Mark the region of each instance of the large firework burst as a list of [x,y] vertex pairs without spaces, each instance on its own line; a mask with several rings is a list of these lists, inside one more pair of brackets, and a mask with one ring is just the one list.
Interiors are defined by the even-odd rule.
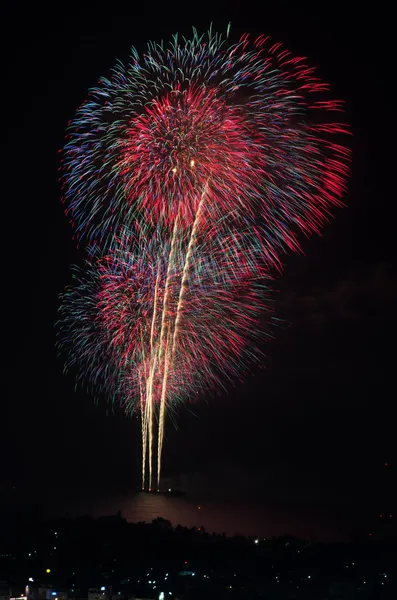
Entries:
[[228,46],[220,36],[210,32],[205,36],[180,41],[176,35],[171,45],[150,44],[142,58],[133,48],[128,65],[118,64],[110,79],[101,79],[70,124],[64,159],[64,185],[66,209],[81,239],[100,239],[110,243],[114,232],[121,225],[131,225],[136,221],[172,225],[178,214],[182,224],[191,224],[194,219],[203,188],[207,184],[207,200],[202,223],[210,223],[214,215],[221,218],[226,214],[257,228],[266,256],[272,263],[277,262],[280,252],[298,247],[295,232],[300,229],[307,233],[318,230],[328,216],[331,207],[338,204],[345,187],[348,150],[339,142],[347,127],[341,123],[332,121],[332,113],[341,113],[341,103],[327,99],[328,85],[320,81],[304,59],[294,57],[279,44],[272,44],[262,35],[252,43],[246,35],[236,44]]
[[[83,270],[75,269],[75,282],[67,288],[61,299],[60,346],[66,353],[66,366],[76,371],[78,379],[120,403],[128,413],[138,409],[142,411],[144,440],[143,481],[145,480],[146,446],[153,452],[153,421],[157,405],[159,422],[158,443],[158,466],[160,470],[165,406],[174,407],[181,402],[218,385],[224,378],[233,377],[260,356],[258,343],[266,333],[262,316],[269,309],[267,281],[269,276],[255,259],[255,247],[249,243],[250,260],[247,256],[247,239],[231,235],[195,245],[186,262],[187,250],[176,238],[168,246],[157,234],[149,240],[134,236],[124,230],[120,238],[114,240],[112,249],[105,255],[93,251]],[[150,488],[152,481],[152,462],[150,458]]]
[[341,103],[328,99],[328,87],[303,60],[262,36],[251,42],[246,34],[233,46],[213,31],[200,37],[195,31],[191,40],[175,38],[170,45],[150,43],[142,57],[133,48],[128,64],[118,63],[110,78],[100,80],[69,126],[63,164],[64,203],[80,242],[98,244],[100,255],[89,261],[86,275],[80,275],[76,286],[64,294],[62,337],[76,349],[68,363],[79,363],[79,376],[96,382],[126,407],[140,406],[143,417],[144,474],[148,444],[151,487],[153,422],[154,406],[159,405],[158,474],[159,480],[165,409],[205,384],[215,384],[248,362],[264,306],[263,283],[270,268],[280,266],[283,252],[299,250],[298,230],[308,235],[319,230],[334,207],[340,204],[348,173],[349,153],[341,141],[348,130],[334,115],[341,113]]

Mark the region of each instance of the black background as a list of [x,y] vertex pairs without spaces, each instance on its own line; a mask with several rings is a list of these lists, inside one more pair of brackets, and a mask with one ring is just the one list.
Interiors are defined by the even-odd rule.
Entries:
[[277,315],[285,321],[266,348],[265,368],[220,397],[208,398],[180,410],[177,430],[168,426],[164,463],[166,476],[185,474],[186,483],[214,493],[242,495],[254,492],[282,502],[326,505],[332,510],[359,510],[364,520],[395,501],[382,484],[386,460],[391,471],[396,457],[394,406],[394,358],[396,281],[394,271],[395,211],[395,166],[394,51],[386,3],[378,2],[371,9],[346,3],[228,2],[214,3],[109,3],[92,7],[58,3],[2,10],[2,187],[2,315],[1,480],[5,487],[34,491],[38,501],[55,489],[126,489],[139,483],[140,461],[139,423],[108,411],[104,401],[98,408],[84,391],[74,391],[73,376],[64,376],[54,348],[57,296],[70,280],[69,264],[82,259],[71,241],[72,232],[61,205],[58,172],[65,128],[90,87],[121,58],[126,58],[131,44],[142,50],[147,40],[168,39],[175,31],[188,34],[192,25],[204,31],[212,20],[215,28],[224,30],[230,20],[235,39],[246,31],[269,34],[297,54],[308,56],[322,77],[331,82],[334,96],[346,101],[347,118],[352,127],[353,163],[347,205],[323,231],[323,236],[303,241],[305,255],[286,258],[284,275],[275,281]]

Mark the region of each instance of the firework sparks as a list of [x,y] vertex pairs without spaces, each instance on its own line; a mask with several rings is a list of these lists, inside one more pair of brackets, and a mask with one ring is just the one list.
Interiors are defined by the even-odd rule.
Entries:
[[155,446],[154,423],[157,418],[157,483],[159,487],[166,411],[204,387],[218,385],[224,377],[233,376],[257,354],[258,340],[263,333],[263,314],[267,309],[267,282],[271,268],[280,269],[284,252],[299,250],[298,233],[317,233],[344,196],[350,154],[343,143],[348,128],[340,121],[341,103],[328,98],[328,85],[319,80],[303,58],[293,57],[286,49],[262,36],[251,42],[246,34],[233,46],[213,31],[181,42],[176,35],[170,45],[150,43],[141,57],[133,48],[128,66],[119,63],[109,79],[101,79],[69,125],[63,163],[64,204],[80,242],[97,245],[84,272],[78,272],[76,285],[67,289],[61,303],[61,345],[72,348],[66,365],[77,367],[77,377],[121,403],[128,412],[139,406],[142,417],[142,483],[145,487],[147,462],[149,489],[153,487]]
[[[255,354],[259,358],[258,342],[266,332],[260,328],[261,315],[270,310],[268,299],[268,273],[259,265],[260,247],[255,251],[250,240],[241,235],[207,240],[197,240],[197,226],[190,233],[171,240],[167,247],[157,239],[146,242],[140,238],[138,253],[135,240],[127,233],[114,243],[112,251],[104,256],[93,254],[85,269],[77,272],[74,284],[64,292],[61,304],[60,347],[66,351],[68,368],[77,368],[78,381],[84,380],[101,393],[106,393],[130,412],[139,408],[142,414],[143,460],[145,474],[147,450],[149,454],[149,488],[153,486],[153,424],[157,414],[159,421],[157,456],[157,486],[160,476],[165,410],[206,389],[215,388],[222,377],[233,377],[253,360]],[[249,261],[244,259],[248,247],[251,254]]]

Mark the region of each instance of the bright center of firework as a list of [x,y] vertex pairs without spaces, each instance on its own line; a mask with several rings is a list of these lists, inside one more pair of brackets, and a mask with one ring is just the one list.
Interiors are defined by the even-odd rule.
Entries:
[[172,94],[157,102],[147,110],[148,119],[146,123],[148,136],[145,140],[147,144],[147,150],[153,164],[162,171],[168,171],[174,174],[183,175],[191,175],[191,171],[201,156],[205,165],[211,152],[211,142],[218,139],[224,125],[225,111],[220,101],[215,98],[213,93],[196,92],[175,90]]
[[[190,111],[189,106],[183,107],[177,106],[169,106],[167,111],[165,112],[163,121],[154,133],[156,147],[161,159],[174,165],[173,170],[177,171],[191,167],[193,161],[192,156],[199,152],[199,148],[203,131],[203,123],[199,124],[195,123],[197,116],[195,111]],[[161,143],[164,135],[164,144]]]
[[177,211],[185,223],[192,224],[203,189],[211,179],[212,190],[219,188],[215,196],[217,202],[222,202],[222,198],[236,193],[236,187],[243,183],[244,177],[252,182],[247,165],[247,148],[246,141],[248,128],[240,108],[228,105],[224,98],[219,97],[216,89],[203,87],[197,88],[177,89],[146,105],[143,113],[135,117],[131,122],[121,164],[122,174],[127,182],[127,188],[130,192],[128,200],[150,210],[152,216],[171,222]]

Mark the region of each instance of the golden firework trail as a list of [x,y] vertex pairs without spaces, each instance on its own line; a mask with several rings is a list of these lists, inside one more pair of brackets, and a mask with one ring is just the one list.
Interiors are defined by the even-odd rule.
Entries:
[[190,265],[191,257],[196,240],[198,227],[200,220],[202,208],[208,185],[208,181],[204,187],[196,213],[189,240],[189,242],[185,258],[178,300],[171,347],[169,345],[169,340],[167,339],[166,355],[165,360],[159,416],[158,437],[157,478],[157,486],[159,490],[160,483],[162,454],[164,434],[165,414],[167,393],[168,373],[174,357],[182,311],[185,292],[187,288],[187,284]]

